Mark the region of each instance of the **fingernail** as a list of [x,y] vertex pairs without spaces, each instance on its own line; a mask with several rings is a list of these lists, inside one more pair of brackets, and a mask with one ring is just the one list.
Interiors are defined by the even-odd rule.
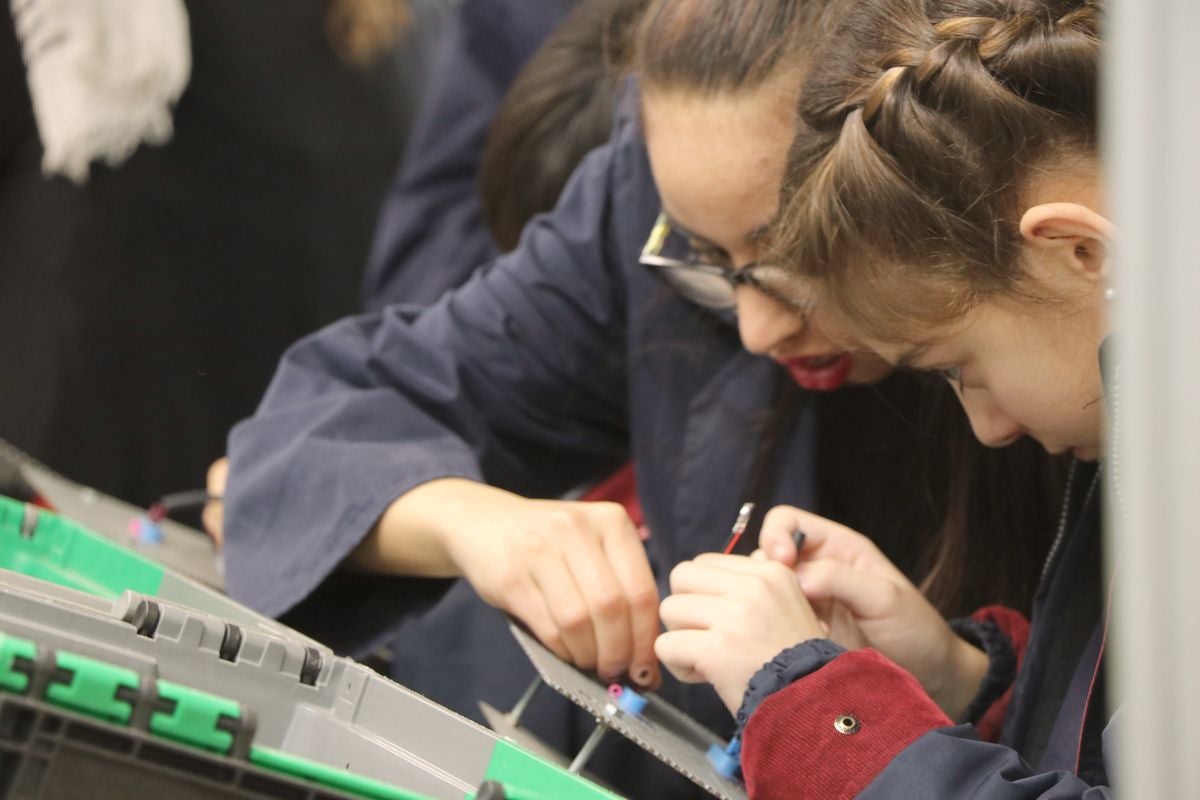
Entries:
[[644,525],[639,526],[637,530],[640,540],[644,542],[648,540],[651,535],[651,531],[648,526]]
[[792,538],[797,555],[802,551],[806,539],[806,535],[802,530],[797,530],[792,533]]
[[652,670],[644,667],[633,673],[634,680],[640,685],[646,685],[650,683],[652,676]]

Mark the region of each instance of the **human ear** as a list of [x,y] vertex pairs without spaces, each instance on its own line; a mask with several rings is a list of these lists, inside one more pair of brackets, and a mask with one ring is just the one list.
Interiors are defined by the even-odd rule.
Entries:
[[1022,235],[1029,245],[1042,251],[1061,255],[1066,264],[1080,276],[1090,281],[1108,280],[1108,264],[1111,245],[1116,229],[1109,220],[1082,204],[1058,202],[1038,205],[1030,208],[1023,215],[1020,226]]

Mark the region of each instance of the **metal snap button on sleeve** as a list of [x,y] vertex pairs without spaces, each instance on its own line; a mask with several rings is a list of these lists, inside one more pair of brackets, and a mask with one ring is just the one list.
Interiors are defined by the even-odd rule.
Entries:
[[834,721],[835,730],[839,733],[845,735],[852,735],[858,732],[861,727],[861,721],[851,714],[843,714],[836,717]]

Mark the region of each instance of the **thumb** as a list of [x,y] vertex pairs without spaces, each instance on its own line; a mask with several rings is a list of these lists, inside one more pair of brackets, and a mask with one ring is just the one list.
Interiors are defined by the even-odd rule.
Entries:
[[806,535],[800,523],[804,516],[799,509],[788,506],[780,506],[770,510],[765,517],[759,535],[759,549],[766,558],[794,568],[799,561]]
[[810,601],[834,600],[844,605],[859,619],[870,619],[884,616],[894,609],[899,594],[896,585],[884,578],[874,574],[857,570],[842,562],[832,559],[821,559],[801,564],[797,570],[801,590]]

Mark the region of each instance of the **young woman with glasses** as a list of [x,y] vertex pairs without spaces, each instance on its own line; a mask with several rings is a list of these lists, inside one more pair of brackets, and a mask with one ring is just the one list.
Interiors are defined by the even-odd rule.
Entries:
[[[975,484],[1006,479],[1033,499],[1049,484],[1047,460],[969,449],[964,420],[929,405],[947,396],[946,387],[893,375],[881,358],[838,351],[822,329],[821,313],[758,262],[761,236],[774,219],[809,45],[824,31],[827,1],[630,0],[615,8],[611,49],[633,74],[620,100],[610,142],[584,159],[552,213],[533,219],[515,250],[491,263],[462,288],[419,314],[394,305],[377,315],[346,320],[295,345],[285,357],[257,414],[231,433],[225,540],[228,588],[233,595],[350,653],[371,649],[462,587],[523,622],[557,654],[605,678],[653,688],[663,680],[652,648],[659,632],[658,603],[672,565],[721,546],[742,502],[753,500],[760,511],[783,503],[820,510],[865,531],[914,578],[930,576],[929,592],[954,611],[978,601],[1023,596],[1036,576],[1037,539],[1014,551],[994,530],[1052,531],[1053,488],[1042,503],[984,505]],[[436,674],[448,687],[437,699],[465,711],[478,700],[511,707],[532,674],[496,614],[447,617],[462,646],[435,663],[414,646],[396,653],[396,677]],[[648,532],[645,539],[618,505],[554,499],[633,456]],[[591,765],[632,797],[684,797],[693,792],[664,769],[655,772],[606,744]],[[536,732],[561,749],[577,747],[594,721],[547,704],[525,718]],[[710,687],[668,684],[663,694],[720,733],[733,722]],[[978,576],[961,567],[985,561]]]

